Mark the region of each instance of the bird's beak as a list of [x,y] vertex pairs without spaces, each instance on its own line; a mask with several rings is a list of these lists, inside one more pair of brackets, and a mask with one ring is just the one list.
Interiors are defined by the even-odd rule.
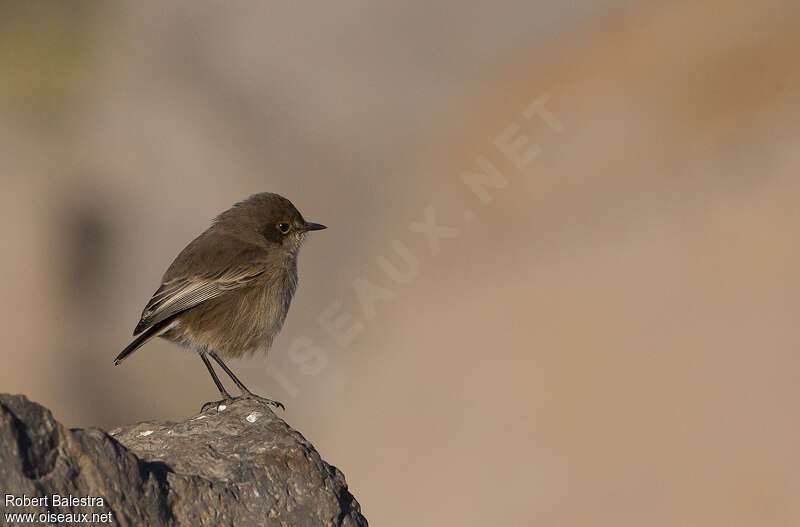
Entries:
[[310,231],[322,230],[328,228],[324,225],[315,223],[306,222],[304,226],[299,229],[303,232]]

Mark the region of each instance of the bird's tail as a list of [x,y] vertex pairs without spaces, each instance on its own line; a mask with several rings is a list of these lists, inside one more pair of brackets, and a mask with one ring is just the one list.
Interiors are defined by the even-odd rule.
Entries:
[[172,321],[173,317],[171,317],[155,324],[136,337],[134,341],[129,344],[115,359],[114,362],[115,366],[119,365],[124,359],[135,351],[141,346],[152,338],[163,332]]

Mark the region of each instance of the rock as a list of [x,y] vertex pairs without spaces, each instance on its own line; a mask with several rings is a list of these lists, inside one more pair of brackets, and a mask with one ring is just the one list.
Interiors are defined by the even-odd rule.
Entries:
[[[216,526],[224,525],[313,526],[367,526],[358,503],[348,491],[343,473],[324,462],[311,444],[260,402],[242,399],[226,407],[214,408],[181,422],[146,422],[119,428],[107,433],[98,429],[66,429],[54,419],[50,411],[20,395],[0,395],[0,485],[4,495],[3,513],[34,513],[34,523],[65,523],[87,514],[86,521],[124,525]],[[57,513],[77,516],[57,518]]]

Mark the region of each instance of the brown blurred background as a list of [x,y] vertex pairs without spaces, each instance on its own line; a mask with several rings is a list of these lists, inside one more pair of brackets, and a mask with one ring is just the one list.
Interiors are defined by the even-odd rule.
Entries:
[[[0,2],[0,133],[3,263],[1,392],[26,393],[70,426],[110,426],[143,419],[187,417],[217,393],[200,360],[165,342],[151,342],[120,368],[111,365],[172,258],[223,209],[256,191],[286,194],[308,218],[331,228],[312,236],[301,255],[301,284],[287,322],[269,355],[232,364],[251,389],[286,402],[285,420],[308,436],[328,461],[340,467],[373,525],[654,525],[800,525],[799,380],[800,253],[795,236],[800,223],[800,4],[788,1],[556,2],[338,2],[334,4],[156,2]],[[415,227],[428,213],[449,230],[432,243]],[[466,185],[480,170],[499,187]],[[381,297],[363,304],[358,295],[369,282]],[[326,320],[342,316],[343,330],[332,330]]]

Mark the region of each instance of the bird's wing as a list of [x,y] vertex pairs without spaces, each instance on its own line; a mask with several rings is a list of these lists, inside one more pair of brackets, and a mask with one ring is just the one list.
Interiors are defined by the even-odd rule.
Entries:
[[264,272],[264,267],[246,266],[229,269],[214,277],[194,277],[173,279],[162,284],[152,297],[142,312],[141,318],[134,331],[135,336],[149,327],[170,317],[229,291],[248,285]]

